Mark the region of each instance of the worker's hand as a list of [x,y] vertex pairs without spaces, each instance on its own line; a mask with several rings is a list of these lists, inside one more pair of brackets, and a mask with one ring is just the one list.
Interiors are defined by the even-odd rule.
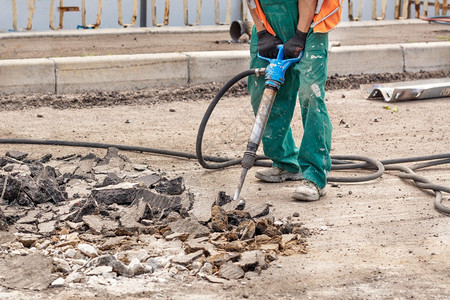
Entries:
[[307,33],[302,32],[298,30],[297,29],[295,35],[284,44],[284,53],[286,58],[297,58],[303,50],[305,47],[306,40],[307,36]]
[[278,53],[277,45],[279,45],[283,43],[278,37],[274,36],[267,31],[268,30],[264,30],[257,33],[258,39],[258,52],[261,56],[269,58],[276,58]]

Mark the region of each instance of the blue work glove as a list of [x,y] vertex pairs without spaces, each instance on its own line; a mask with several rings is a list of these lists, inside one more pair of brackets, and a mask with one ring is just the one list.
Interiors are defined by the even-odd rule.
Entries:
[[305,47],[306,40],[307,36],[307,33],[302,32],[297,29],[295,35],[284,44],[284,54],[286,58],[297,58],[303,50]]
[[268,30],[262,30],[264,31],[257,32],[258,42],[258,52],[262,57],[271,58],[276,58],[278,53],[277,45],[283,44],[283,43],[278,37],[274,36],[267,31]]

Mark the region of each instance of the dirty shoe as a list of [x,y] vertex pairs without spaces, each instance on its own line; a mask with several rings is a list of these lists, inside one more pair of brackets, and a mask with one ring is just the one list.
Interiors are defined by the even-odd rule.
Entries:
[[295,190],[292,196],[293,198],[297,200],[310,201],[314,201],[319,200],[320,197],[325,195],[327,193],[326,192],[325,188],[321,189],[313,182],[309,180],[303,179],[299,187]]
[[273,167],[269,169],[264,169],[256,172],[255,177],[263,181],[273,183],[283,182],[287,180],[301,180],[302,178],[302,173],[300,172],[296,173],[292,173],[288,171],[281,168],[275,167]]

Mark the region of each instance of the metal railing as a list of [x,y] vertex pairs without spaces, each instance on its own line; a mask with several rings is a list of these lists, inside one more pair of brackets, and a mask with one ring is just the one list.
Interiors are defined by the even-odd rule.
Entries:
[[[439,16],[442,10],[442,15],[446,15],[449,7],[447,0],[435,0],[434,2],[430,2],[427,0],[394,0],[394,19],[405,19],[412,18],[411,14],[410,16],[411,6],[414,5],[415,11],[414,18],[426,18],[428,15],[429,5],[435,6],[434,7],[435,16]],[[350,21],[356,21],[361,20],[364,4],[370,1],[358,0],[358,8],[357,12],[356,17],[354,17],[353,10],[353,3],[357,1],[348,0],[348,17]],[[381,7],[381,15],[377,17],[377,0],[372,0],[372,20],[384,20],[386,16],[386,13],[388,1],[386,0],[382,0]],[[423,10],[423,14],[424,15],[420,16],[421,6]]]
[[[394,19],[403,19],[412,18],[411,13],[411,6],[414,5],[415,11],[414,18],[427,18],[430,6],[434,7],[434,16],[446,15],[449,7],[447,0],[434,0],[434,2],[426,0],[394,0]],[[58,30],[64,28],[64,14],[70,12],[81,12],[81,17],[82,25],[78,28],[93,29],[99,28],[101,23],[103,0],[97,0],[97,15],[95,23],[91,24],[86,24],[86,0],[81,0],[81,10],[79,6],[64,6],[64,0],[59,0],[59,6],[56,8],[59,13],[59,23],[57,27],[54,23],[55,0],[51,0],[49,12],[49,27],[53,30]],[[354,16],[354,4],[357,0],[347,0],[348,4],[348,17],[349,21],[356,21],[361,20],[363,12],[364,5],[368,3],[372,5],[372,20],[382,20],[386,18],[386,13],[388,4],[388,0],[382,0],[381,5],[381,12],[379,16],[377,14],[377,0],[358,0],[357,11]],[[131,19],[130,23],[123,23],[123,0],[117,0],[118,18],[118,25],[125,27],[132,27],[136,25],[138,7],[139,1],[144,11],[141,12],[141,27],[147,26],[146,21],[146,9],[148,0],[131,0],[133,3]],[[158,23],[157,7],[156,0],[150,0],[151,4],[152,26],[166,26],[169,24],[170,10],[170,0],[164,0],[164,8],[163,23]],[[225,20],[221,21],[220,0],[215,0],[214,6],[215,24],[220,25],[227,25],[231,24],[232,0],[226,0],[226,5]],[[202,10],[202,0],[197,0],[196,18],[194,23],[189,22],[188,0],[183,0],[183,12],[184,24],[187,26],[199,25],[201,20]],[[31,30],[36,5],[35,0],[28,0],[27,8],[28,12],[27,26],[21,30]],[[13,27],[13,31],[18,31],[17,0],[11,0],[12,5]],[[246,4],[247,0],[242,0],[240,7],[241,20],[248,21],[248,12]]]

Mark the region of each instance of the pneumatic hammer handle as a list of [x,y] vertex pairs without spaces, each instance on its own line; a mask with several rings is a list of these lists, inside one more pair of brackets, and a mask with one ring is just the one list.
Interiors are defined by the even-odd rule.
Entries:
[[270,62],[269,66],[266,68],[265,81],[265,87],[255,119],[250,137],[247,144],[247,148],[241,162],[242,170],[239,182],[233,200],[238,200],[248,170],[254,166],[257,154],[256,154],[264,132],[277,92],[284,81],[285,72],[291,64],[299,62],[303,55],[303,51],[298,58],[283,60],[284,56],[284,49],[282,44],[278,46],[279,51],[276,59],[271,59],[262,57],[258,54],[259,57]]

